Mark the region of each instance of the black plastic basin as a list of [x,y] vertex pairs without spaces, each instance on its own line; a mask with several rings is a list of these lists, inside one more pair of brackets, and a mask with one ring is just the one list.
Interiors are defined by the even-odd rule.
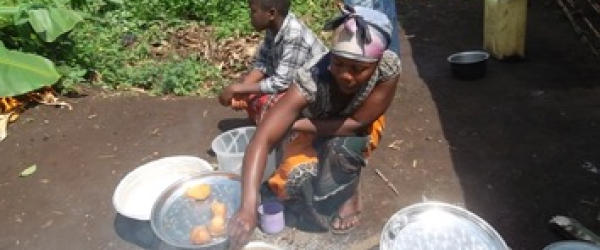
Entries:
[[487,61],[489,57],[489,53],[482,51],[464,51],[466,52],[461,52],[450,55],[448,58],[453,75],[459,79],[470,80],[480,79],[486,75],[487,65]]

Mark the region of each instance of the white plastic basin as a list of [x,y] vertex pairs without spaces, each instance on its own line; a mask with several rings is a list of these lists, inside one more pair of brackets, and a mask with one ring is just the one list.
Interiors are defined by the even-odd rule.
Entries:
[[113,204],[117,212],[129,218],[140,220],[149,220],[151,216],[151,211],[154,204],[164,190],[177,181],[183,178],[213,170],[212,166],[207,162],[201,158],[190,156],[172,156],[155,160],[138,167],[126,175],[118,184],[113,195]]

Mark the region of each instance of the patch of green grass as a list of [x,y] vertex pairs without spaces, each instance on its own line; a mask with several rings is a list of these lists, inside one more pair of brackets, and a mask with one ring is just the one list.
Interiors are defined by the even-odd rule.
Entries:
[[219,90],[222,83],[220,77],[220,71],[215,67],[192,57],[183,59],[174,58],[168,61],[150,61],[137,67],[135,71],[129,71],[126,84],[152,90],[152,94],[162,95],[167,94],[212,96]]
[[142,20],[171,20],[175,19],[184,20],[193,20],[200,21],[212,26],[216,27],[218,37],[226,37],[246,34],[252,31],[250,26],[247,5],[247,1],[215,0],[172,0],[168,1],[160,0],[140,0],[138,1],[126,1],[124,8],[128,11],[135,17]]
[[[222,81],[220,69],[204,61],[195,57],[182,58],[176,54],[168,55],[161,57],[153,56],[151,52],[154,46],[162,46],[161,42],[166,40],[166,31],[175,29],[181,25],[175,22],[169,23],[157,21],[142,23],[126,21],[113,22],[104,23],[89,23],[76,32],[72,33],[73,40],[88,41],[76,43],[72,51],[71,69],[79,73],[81,68],[100,73],[101,81],[97,83],[113,88],[123,88],[134,87],[146,89],[156,94],[195,95],[211,95],[218,89]],[[207,82],[218,84],[216,86],[204,84]],[[71,80],[67,77],[63,82]],[[81,76],[76,74],[75,77]]]
[[336,8],[333,7],[331,1],[325,0],[308,0],[304,1],[293,1],[292,10],[296,14],[316,33],[320,33],[326,21],[327,21],[335,16],[339,13]]

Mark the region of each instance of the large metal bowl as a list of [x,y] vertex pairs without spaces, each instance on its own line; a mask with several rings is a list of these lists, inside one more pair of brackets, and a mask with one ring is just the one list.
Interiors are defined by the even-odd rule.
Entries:
[[[195,226],[202,225],[207,225],[212,217],[211,207],[212,201],[218,201],[226,204],[227,208],[227,223],[233,214],[239,209],[241,200],[241,184],[239,175],[227,172],[214,172],[193,176],[179,181],[170,186],[158,199],[153,208],[150,222],[154,233],[165,243],[171,246],[182,249],[193,249],[216,250],[227,249],[229,243],[226,236],[214,238],[210,243],[201,245],[193,245],[190,239],[190,233]],[[207,184],[211,185],[211,194],[205,201],[198,201],[188,198],[185,194],[188,188],[199,184]]]
[[479,217],[463,208],[448,204],[436,202],[427,202],[411,205],[395,213],[388,221],[384,227],[380,240],[380,250],[454,250],[458,249],[465,250],[474,250],[478,249],[493,250],[508,250],[509,248],[499,234],[487,223]]

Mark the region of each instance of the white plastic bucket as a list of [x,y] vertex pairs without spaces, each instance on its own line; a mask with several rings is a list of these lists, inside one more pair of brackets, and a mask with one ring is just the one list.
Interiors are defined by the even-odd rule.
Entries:
[[[247,127],[242,127],[227,131],[217,136],[212,142],[211,147],[217,157],[218,166],[219,170],[224,171],[232,172],[237,174],[241,174],[242,161],[247,147],[257,128],[253,126],[249,126]],[[277,159],[276,150],[272,150],[268,156],[266,168],[263,177],[263,181],[267,180],[273,172],[277,164]]]

